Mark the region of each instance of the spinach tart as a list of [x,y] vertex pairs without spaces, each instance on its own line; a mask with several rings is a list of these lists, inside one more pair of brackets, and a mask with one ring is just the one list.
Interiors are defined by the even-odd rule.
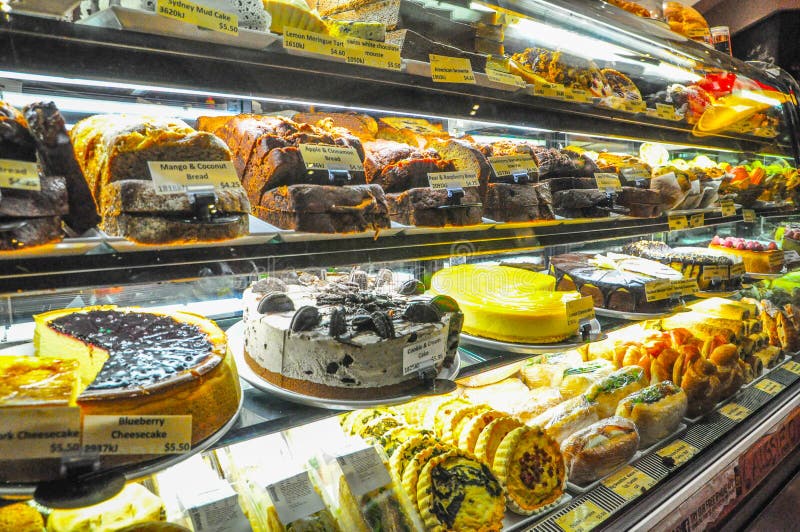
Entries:
[[538,427],[523,426],[513,430],[505,436],[496,453],[492,469],[505,489],[509,509],[517,514],[530,515],[557,501],[563,496],[566,479],[566,467],[558,442]]
[[502,529],[505,506],[505,498],[501,484],[489,468],[469,453],[456,449],[430,459],[423,468],[417,484],[417,498],[419,511],[426,529],[432,532],[459,531],[498,531]]
[[418,507],[417,492],[418,494],[418,484],[421,472],[429,461],[438,456],[446,454],[454,449],[451,445],[437,443],[418,452],[407,463],[403,471],[401,484],[414,506]]
[[408,464],[417,454],[426,449],[438,444],[438,442],[429,431],[424,431],[424,433],[411,437],[397,447],[391,456],[389,462],[389,468],[392,476],[398,484],[402,484],[404,472]]

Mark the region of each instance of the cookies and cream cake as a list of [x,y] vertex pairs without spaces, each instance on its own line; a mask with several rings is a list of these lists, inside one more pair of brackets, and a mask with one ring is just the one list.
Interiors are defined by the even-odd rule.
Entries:
[[419,370],[432,366],[437,370],[451,365],[456,354],[462,319],[458,305],[448,297],[431,298],[420,295],[425,290],[421,282],[412,279],[394,288],[391,271],[383,270],[371,279],[364,271],[354,270],[347,278],[322,280],[315,278],[309,282],[301,276],[295,285],[273,277],[257,281],[244,292],[244,356],[251,368],[266,380],[280,387],[313,396],[351,399],[390,396],[411,388],[419,382]]

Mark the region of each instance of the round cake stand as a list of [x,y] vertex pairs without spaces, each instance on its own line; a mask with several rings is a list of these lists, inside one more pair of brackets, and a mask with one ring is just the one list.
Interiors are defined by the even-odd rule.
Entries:
[[325,398],[310,396],[280,387],[266,380],[252,370],[244,357],[244,324],[241,320],[227,330],[228,344],[236,362],[240,377],[255,388],[288,401],[314,407],[335,410],[349,410],[380,407],[404,403],[422,395],[426,395],[442,393],[452,390],[454,385],[441,383],[443,389],[436,390],[436,382],[442,380],[453,381],[460,371],[461,361],[458,352],[453,363],[450,368],[443,368],[438,374],[431,387],[424,387],[421,380],[419,388],[406,393],[386,398],[365,400],[354,400]]
[[589,334],[588,340],[585,340],[579,336],[575,336],[558,343],[544,344],[528,344],[505,342],[469,335],[462,332],[461,339],[463,343],[491,350],[525,354],[543,354],[560,352],[579,347],[584,344],[604,340],[608,336],[600,332],[594,332]]
[[665,318],[677,313],[689,311],[689,309],[683,306],[679,306],[667,311],[656,313],[643,313],[620,311],[610,309],[595,307],[595,314],[598,316],[636,321]]

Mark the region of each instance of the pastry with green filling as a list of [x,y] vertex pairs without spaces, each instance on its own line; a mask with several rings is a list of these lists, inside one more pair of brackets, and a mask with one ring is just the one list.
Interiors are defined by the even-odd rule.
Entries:
[[588,401],[598,404],[598,412],[601,419],[614,415],[618,404],[625,397],[647,386],[648,382],[643,368],[636,366],[626,366],[610,374],[591,385],[585,394]]
[[688,408],[688,398],[683,389],[669,381],[664,381],[645,388],[629,395],[620,401],[616,410],[616,416],[629,419],[635,423],[639,433],[641,446],[645,448],[667,437],[677,429]]

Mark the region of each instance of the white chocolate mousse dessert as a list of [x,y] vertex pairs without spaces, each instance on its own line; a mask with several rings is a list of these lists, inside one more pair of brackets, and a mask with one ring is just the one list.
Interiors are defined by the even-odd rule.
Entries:
[[421,382],[422,374],[429,375],[451,365],[455,357],[463,318],[454,300],[443,295],[432,298],[421,295],[425,287],[417,280],[408,280],[395,290],[387,277],[391,275],[386,269],[373,278],[357,269],[348,277],[305,284],[285,284],[277,278],[262,279],[244,292],[244,356],[251,368],[266,380],[282,388],[311,396],[342,399],[376,399],[397,395]]

